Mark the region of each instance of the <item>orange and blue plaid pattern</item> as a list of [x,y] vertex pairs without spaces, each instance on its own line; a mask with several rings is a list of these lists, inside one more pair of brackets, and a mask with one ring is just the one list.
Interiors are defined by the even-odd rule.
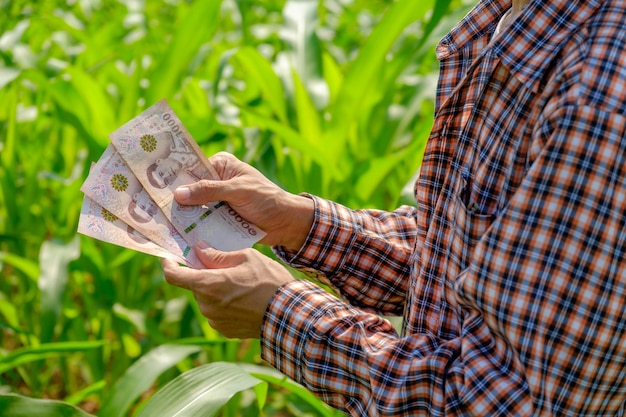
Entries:
[[[503,0],[485,0],[440,42],[437,51],[441,66],[434,125],[415,189],[417,208],[402,207],[392,213],[372,210],[355,211],[316,197],[316,219],[306,243],[297,254],[274,248],[287,263],[311,272],[337,289],[348,304],[304,280],[284,285],[274,297],[266,313],[261,343],[265,360],[336,407],[357,416],[531,416],[623,416],[626,393],[626,8],[625,0],[532,0],[514,23],[494,37],[493,31],[510,4]],[[377,314],[405,315],[401,334]]]

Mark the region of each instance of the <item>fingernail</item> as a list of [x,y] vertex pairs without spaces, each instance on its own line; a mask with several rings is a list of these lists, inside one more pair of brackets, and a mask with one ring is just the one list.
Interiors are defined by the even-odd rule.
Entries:
[[202,241],[197,242],[196,247],[202,250],[207,249],[211,247],[206,241],[200,240]]
[[175,191],[175,196],[176,200],[188,200],[190,197],[191,192],[189,187],[184,186],[182,187],[178,187]]

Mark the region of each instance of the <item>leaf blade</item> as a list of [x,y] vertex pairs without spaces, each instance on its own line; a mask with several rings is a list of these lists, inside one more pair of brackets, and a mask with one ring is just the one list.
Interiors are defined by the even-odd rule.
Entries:
[[233,57],[245,70],[252,80],[258,85],[273,111],[281,122],[287,123],[287,116],[285,106],[283,87],[278,77],[273,70],[271,65],[258,51],[251,47],[243,47],[236,52]]
[[[388,52],[397,38],[407,26],[423,16],[429,8],[425,7],[415,7],[415,0],[400,0],[392,5],[372,33],[347,72],[330,112],[333,116],[324,135],[323,145],[335,150],[335,155],[340,155],[345,146],[347,136],[351,127],[361,111],[368,89],[363,87],[373,84],[380,72]],[[338,164],[337,159],[332,162]]]
[[56,324],[60,316],[63,303],[62,300],[68,280],[68,264],[80,256],[80,242],[78,236],[75,236],[73,240],[67,244],[61,242],[51,241],[47,241],[43,243],[40,252],[39,263],[45,267],[41,268],[38,284],[41,294],[41,301],[40,340],[44,343],[51,341],[53,337]]
[[179,25],[167,49],[155,67],[156,69],[152,77],[151,83],[146,93],[147,102],[151,104],[164,97],[170,97],[175,90],[177,84],[202,44],[208,40],[216,30],[218,25],[221,4],[221,0],[193,2],[185,17]]
[[58,401],[31,398],[15,395],[0,395],[0,414],[4,417],[48,417],[52,416],[59,417],[93,417],[92,415],[85,412],[74,406]]
[[155,380],[166,370],[175,365],[186,357],[201,350],[201,346],[193,345],[168,344],[159,346],[144,355],[128,368],[122,377],[116,382],[112,388],[111,395],[106,398],[98,414],[99,417],[113,417],[124,416],[134,401],[147,390],[148,390]]
[[149,417],[157,415],[164,417],[184,416],[189,417],[199,416],[206,417],[214,416],[236,393],[266,383],[250,375],[235,364],[222,362],[215,362],[195,368],[183,374],[169,383],[152,397],[139,414],[138,417]]
[[73,341],[71,342],[64,342],[48,343],[36,346],[27,347],[14,350],[10,353],[0,359],[0,374],[21,365],[31,362],[55,356],[59,354],[67,353],[80,352],[87,350],[99,348],[106,343],[103,341]]

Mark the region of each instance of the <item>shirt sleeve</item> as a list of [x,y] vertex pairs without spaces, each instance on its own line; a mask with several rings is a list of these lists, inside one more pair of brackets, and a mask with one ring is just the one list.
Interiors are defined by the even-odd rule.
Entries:
[[[266,315],[263,327],[262,346],[263,358],[286,375],[299,382],[332,406],[355,416],[406,415],[406,410],[413,410],[418,416],[420,408],[425,415],[428,410],[428,401],[416,401],[416,384],[442,385],[444,380],[450,384],[461,383],[462,377],[454,372],[460,365],[458,358],[458,346],[439,346],[434,338],[427,335],[400,339],[390,323],[376,315],[365,313],[344,303],[308,281],[298,280],[285,285],[277,292]],[[444,369],[450,370],[450,375],[444,378]],[[431,372],[421,372],[430,368]]]
[[302,248],[296,253],[290,252],[281,247],[275,247],[274,251],[278,257],[293,267],[301,270],[310,277],[329,285],[351,304],[372,312],[389,315],[402,315],[413,260],[416,231],[416,207],[403,206],[392,212],[377,210],[351,210],[339,204],[309,195],[315,203],[315,219],[310,232]]
[[[499,388],[508,393],[495,400],[508,416],[529,415],[527,396],[520,396],[520,392],[527,393],[525,382],[519,374],[509,372],[509,364],[515,361],[511,352],[494,343],[485,328],[467,327],[468,336],[442,341],[429,332],[399,337],[389,322],[377,315],[365,313],[342,302],[308,281],[301,280],[285,284],[275,295],[265,316],[261,340],[263,359],[286,375],[302,384],[330,405],[354,416],[407,416],[426,415],[433,416],[464,415],[467,411],[465,395],[475,389],[474,382],[466,380],[467,366],[465,362],[468,356],[475,362],[482,360],[480,372],[487,372],[500,383]],[[489,413],[480,413],[476,415],[493,415]]]

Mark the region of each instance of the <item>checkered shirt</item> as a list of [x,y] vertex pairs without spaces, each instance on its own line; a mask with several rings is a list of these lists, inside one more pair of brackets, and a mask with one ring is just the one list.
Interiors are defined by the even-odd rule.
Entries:
[[[315,197],[315,221],[304,246],[296,254],[277,247],[274,251],[289,264],[313,273],[339,291],[340,299],[304,279],[282,286],[267,309],[261,337],[263,358],[287,375],[300,382],[333,406],[355,416],[623,416],[626,388],[626,0],[533,0],[510,26],[493,36],[498,21],[511,5],[506,0],[486,0],[477,5],[436,47],[441,66],[434,123],[415,190],[417,208],[404,206],[392,212],[355,210]],[[380,315],[404,315],[404,325],[400,334]]]

